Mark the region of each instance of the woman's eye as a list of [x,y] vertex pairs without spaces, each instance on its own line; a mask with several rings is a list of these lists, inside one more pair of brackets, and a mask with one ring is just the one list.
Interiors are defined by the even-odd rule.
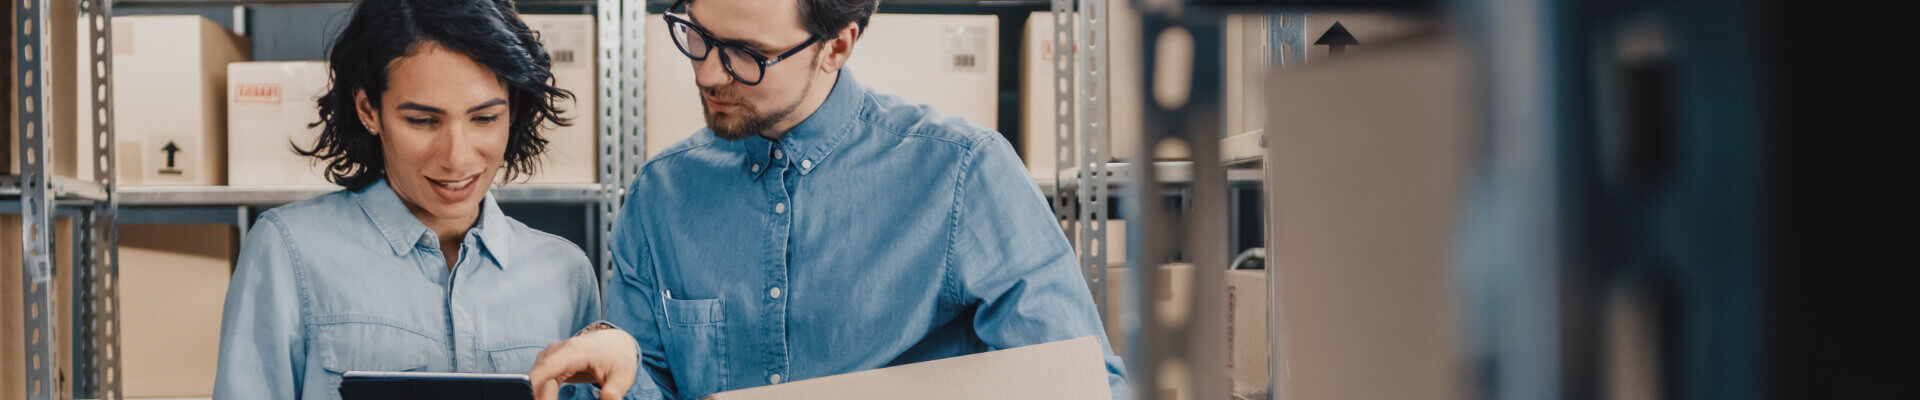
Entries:
[[436,122],[434,118],[426,117],[408,117],[403,119],[408,123],[414,125],[431,125]]
[[475,116],[472,120],[477,123],[484,124],[495,122],[499,117],[498,115],[489,115],[485,116]]

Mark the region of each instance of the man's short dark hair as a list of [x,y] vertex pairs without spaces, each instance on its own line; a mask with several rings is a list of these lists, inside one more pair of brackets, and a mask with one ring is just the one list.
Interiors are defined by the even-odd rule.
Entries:
[[830,39],[850,23],[857,23],[861,36],[865,33],[870,17],[877,10],[878,0],[796,0],[798,4],[799,17],[804,28],[811,34]]
[[416,52],[427,42],[466,56],[490,70],[508,90],[509,136],[504,158],[508,179],[532,174],[548,142],[537,130],[544,124],[569,125],[555,101],[572,98],[573,94],[554,86],[550,57],[529,27],[518,16],[512,0],[362,0],[356,5],[350,20],[331,50],[329,65],[332,81],[329,89],[318,101],[321,133],[313,147],[294,151],[327,162],[327,179],[355,191],[386,177],[382,144],[357,117],[356,93],[364,90],[371,104],[378,109],[388,83],[391,62]]

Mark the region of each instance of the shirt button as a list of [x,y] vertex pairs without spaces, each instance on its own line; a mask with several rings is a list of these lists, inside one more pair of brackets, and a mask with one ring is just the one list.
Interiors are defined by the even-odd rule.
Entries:
[[784,203],[777,203],[774,211],[778,214],[782,214],[786,211],[786,207]]
[[783,378],[779,374],[772,374],[769,378],[770,384],[779,384]]
[[432,247],[433,242],[433,238],[427,235],[423,235],[419,241],[419,245],[423,247]]
[[758,172],[760,168],[761,167],[757,164],[752,164],[750,167],[750,171],[753,172]]
[[774,287],[769,290],[769,294],[771,298],[777,299],[781,297],[781,291],[779,287]]
[[773,149],[772,152],[772,157],[775,159],[781,159],[782,157],[782,152],[778,149]]
[[810,169],[812,166],[811,160],[804,160],[800,163],[802,168]]

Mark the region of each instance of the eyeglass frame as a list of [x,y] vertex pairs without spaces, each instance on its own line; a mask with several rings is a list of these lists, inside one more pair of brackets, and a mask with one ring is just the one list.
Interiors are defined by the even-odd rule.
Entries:
[[[790,57],[819,42],[822,37],[816,34],[811,34],[808,40],[777,56],[770,57],[742,45],[737,40],[724,40],[716,38],[710,31],[688,19],[681,17],[669,10],[680,9],[687,4],[688,0],[680,0],[663,12],[663,18],[667,24],[668,34],[671,38],[675,24],[681,24],[691,28],[707,45],[707,52],[698,56],[693,55],[679,39],[672,40],[682,54],[695,61],[706,61],[715,50],[719,50],[722,66],[735,81],[750,86],[755,86],[764,81],[767,69],[773,65]],[[731,58],[724,49],[734,48],[752,57],[760,69],[759,78],[749,83],[732,67]]]

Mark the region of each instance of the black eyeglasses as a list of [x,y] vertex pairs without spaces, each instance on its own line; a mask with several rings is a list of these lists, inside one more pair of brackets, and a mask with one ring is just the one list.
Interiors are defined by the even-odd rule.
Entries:
[[[719,57],[725,69],[736,81],[748,85],[757,85],[764,78],[766,68],[788,58],[819,41],[819,35],[811,35],[807,41],[777,56],[770,57],[749,49],[742,43],[716,39],[709,31],[669,11],[663,15],[668,25],[668,31],[677,47],[688,57],[697,61],[705,61],[715,48],[719,49]],[[669,9],[679,9],[685,4],[684,0]]]

